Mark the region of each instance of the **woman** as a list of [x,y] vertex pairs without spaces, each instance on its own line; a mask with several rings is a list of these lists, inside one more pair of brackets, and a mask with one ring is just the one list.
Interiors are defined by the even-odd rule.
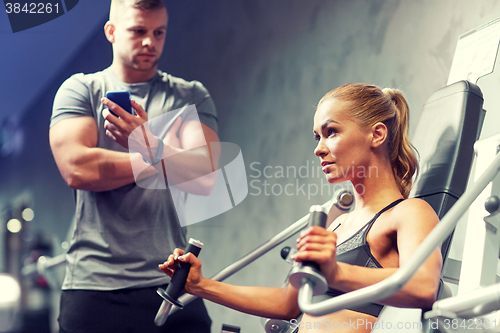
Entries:
[[[417,161],[408,138],[409,118],[408,105],[403,94],[395,89],[381,89],[375,86],[363,84],[348,84],[331,91],[320,100],[314,118],[314,135],[317,141],[315,153],[319,158],[328,182],[335,183],[350,180],[354,186],[356,207],[351,213],[340,215],[327,229],[315,227],[302,231],[297,242],[297,252],[292,258],[298,262],[310,260],[317,262],[329,285],[327,294],[318,297],[323,299],[368,286],[384,280],[408,260],[422,241],[438,222],[438,218],[432,208],[424,201],[416,198],[408,199],[413,176],[417,169]],[[246,287],[230,285],[204,278],[201,273],[201,262],[191,254],[181,256],[183,251],[178,249],[159,268],[171,277],[179,261],[190,262],[192,266],[185,289],[189,293],[240,311],[264,317],[288,319],[296,318],[300,313],[297,301],[298,291],[289,285],[283,288]],[[369,332],[383,305],[406,307],[429,308],[436,299],[442,262],[440,251],[436,249],[430,257],[419,269],[414,276],[398,293],[378,303],[351,309],[346,309],[320,317],[313,317],[306,314],[301,319],[300,332],[332,332],[339,328],[343,332]],[[364,323],[353,328],[343,324],[353,322]]]

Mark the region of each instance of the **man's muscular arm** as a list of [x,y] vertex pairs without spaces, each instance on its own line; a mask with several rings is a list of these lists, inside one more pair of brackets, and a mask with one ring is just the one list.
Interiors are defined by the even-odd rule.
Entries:
[[[93,117],[83,116],[65,119],[52,126],[49,133],[50,145],[57,165],[63,178],[71,188],[93,191],[102,191],[111,190],[135,182],[133,174],[131,163],[143,163],[140,154],[132,154],[97,148],[97,126]],[[156,170],[151,167],[140,175],[145,176],[155,174]]]

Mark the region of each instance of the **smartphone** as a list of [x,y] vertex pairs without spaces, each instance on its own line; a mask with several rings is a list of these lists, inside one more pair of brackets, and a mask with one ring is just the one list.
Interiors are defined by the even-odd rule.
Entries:
[[[105,97],[117,104],[130,114],[134,114],[133,113],[130,100],[131,99],[129,91],[114,91],[110,92],[107,92]],[[110,110],[109,110],[114,116],[118,116],[115,113]]]

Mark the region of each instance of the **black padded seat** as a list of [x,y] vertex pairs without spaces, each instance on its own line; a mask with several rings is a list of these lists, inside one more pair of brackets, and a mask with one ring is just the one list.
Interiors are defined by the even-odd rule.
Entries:
[[[465,191],[468,181],[474,155],[474,143],[479,138],[480,130],[484,118],[482,93],[478,86],[468,81],[460,81],[441,89],[432,94],[424,106],[417,126],[412,141],[418,152],[420,170],[419,175],[409,197],[418,197],[426,201],[433,207],[440,219],[442,218]],[[442,246],[443,259],[447,257],[452,236],[451,234]]]

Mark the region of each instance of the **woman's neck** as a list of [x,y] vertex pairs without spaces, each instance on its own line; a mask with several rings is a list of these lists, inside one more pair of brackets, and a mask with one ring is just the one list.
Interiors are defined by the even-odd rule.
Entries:
[[376,209],[387,205],[387,203],[403,197],[396,182],[392,169],[389,173],[387,168],[378,170],[387,170],[384,172],[380,172],[376,175],[359,179],[360,180],[352,183],[355,189],[354,193],[356,205],[356,210],[365,207],[372,207]]

